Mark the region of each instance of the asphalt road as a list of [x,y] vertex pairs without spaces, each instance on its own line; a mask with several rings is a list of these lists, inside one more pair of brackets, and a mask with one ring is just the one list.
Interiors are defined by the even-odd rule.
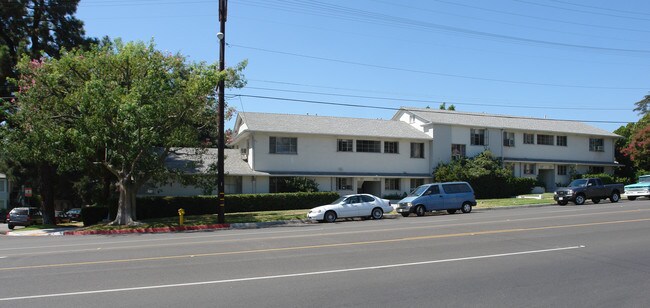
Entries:
[[337,223],[249,230],[231,230],[208,232],[114,236],[0,237],[0,307],[309,307],[597,307],[650,307],[650,200],[637,200],[563,207],[557,206],[478,211],[468,214],[440,215],[364,221],[342,221]]

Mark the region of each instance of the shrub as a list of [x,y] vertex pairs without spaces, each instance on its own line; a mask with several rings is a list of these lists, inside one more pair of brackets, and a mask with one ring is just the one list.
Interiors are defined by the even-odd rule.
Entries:
[[500,160],[493,157],[490,151],[485,151],[472,158],[465,158],[453,161],[447,164],[440,163],[434,172],[434,179],[438,182],[461,181],[467,181],[473,188],[478,199],[511,197],[516,195],[529,193],[536,184],[536,179],[531,179],[517,178],[513,177],[509,169],[502,167]]
[[92,207],[85,207],[81,208],[81,215],[82,221],[84,226],[88,226],[96,224],[104,219],[108,217],[109,209],[108,207],[98,206]]
[[403,194],[397,193],[387,194],[382,197],[383,199],[394,200],[400,200],[406,197],[407,195],[407,193],[405,191]]

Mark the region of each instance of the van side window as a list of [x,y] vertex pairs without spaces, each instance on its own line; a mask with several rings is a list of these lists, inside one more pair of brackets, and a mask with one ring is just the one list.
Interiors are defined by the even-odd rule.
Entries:
[[426,195],[433,195],[440,194],[440,191],[438,185],[433,185],[428,188],[425,194]]
[[445,192],[445,193],[449,194],[460,193],[464,193],[471,192],[471,191],[468,185],[461,183],[458,183],[454,184],[443,184],[443,188]]

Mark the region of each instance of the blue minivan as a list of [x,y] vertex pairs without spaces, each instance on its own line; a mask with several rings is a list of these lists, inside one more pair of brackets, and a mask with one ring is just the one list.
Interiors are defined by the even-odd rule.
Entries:
[[475,197],[472,187],[466,182],[447,182],[441,183],[426,184],[418,187],[406,197],[399,201],[396,211],[406,218],[410,213],[414,213],[418,216],[423,216],[427,212],[446,210],[449,214],[453,214],[460,210],[464,213],[469,213],[477,203]]

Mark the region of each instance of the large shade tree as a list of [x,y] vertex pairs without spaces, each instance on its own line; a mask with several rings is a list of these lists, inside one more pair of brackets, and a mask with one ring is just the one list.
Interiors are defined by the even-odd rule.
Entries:
[[118,211],[114,224],[135,224],[135,198],[137,190],[148,181],[171,174],[164,164],[165,158],[179,146],[200,146],[201,127],[206,123],[218,120],[213,117],[215,108],[214,90],[220,78],[226,78],[229,86],[243,87],[244,81],[240,78],[245,62],[220,74],[216,64],[188,63],[182,55],[159,52],[153,43],[146,44],[141,42],[124,44],[119,41],[87,51],[77,50],[61,54],[60,59],[33,60],[24,59],[18,66],[22,74],[20,81],[21,90],[17,98],[18,110],[14,116],[22,125],[13,132],[14,140],[21,137],[27,142],[22,142],[26,152],[42,145],[38,154],[55,163],[61,170],[71,170],[87,161],[106,169],[113,175],[119,192]]

